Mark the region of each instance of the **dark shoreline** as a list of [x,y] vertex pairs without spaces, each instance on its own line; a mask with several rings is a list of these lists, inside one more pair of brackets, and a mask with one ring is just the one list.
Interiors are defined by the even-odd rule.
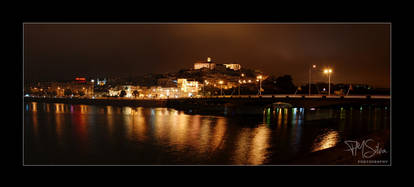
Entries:
[[32,102],[53,103],[78,104],[93,105],[101,105],[122,106],[133,106],[140,107],[138,106],[147,107],[166,107],[168,101],[164,100],[148,99],[143,100],[125,99],[100,99],[78,98],[43,98],[39,97],[35,98],[36,97],[24,97],[24,102]]

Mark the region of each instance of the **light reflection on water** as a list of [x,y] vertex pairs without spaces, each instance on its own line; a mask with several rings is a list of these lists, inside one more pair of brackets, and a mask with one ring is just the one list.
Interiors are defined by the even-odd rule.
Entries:
[[27,163],[47,163],[51,160],[57,163],[150,164],[263,164],[279,163],[295,155],[326,149],[336,145],[347,136],[369,132],[378,129],[388,128],[389,111],[379,108],[375,108],[363,110],[354,110],[343,108],[323,110],[306,110],[302,108],[285,108],[265,109],[263,116],[236,118],[201,115],[190,115],[183,112],[167,108],[155,108],[100,106],[34,103],[25,103],[25,150]]
[[335,146],[339,141],[339,135],[337,131],[332,130],[322,134],[316,139],[315,140],[312,152],[313,152],[329,148]]

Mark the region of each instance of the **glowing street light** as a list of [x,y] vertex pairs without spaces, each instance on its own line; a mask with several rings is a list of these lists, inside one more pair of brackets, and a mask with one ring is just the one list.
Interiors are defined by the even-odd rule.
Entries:
[[316,65],[312,65],[312,68],[308,68],[310,69],[309,70],[309,97],[311,94],[311,75],[312,69],[313,68],[314,70],[316,67]]
[[[240,94],[240,89],[241,85],[243,82],[240,78],[239,80],[238,93],[239,96]],[[246,75],[243,73],[242,72],[241,77],[244,77]],[[245,79],[244,82],[245,84]]]
[[261,95],[262,87],[262,77],[263,79],[262,75],[258,75],[260,76],[257,76],[257,78],[259,82],[260,86],[259,91],[259,95]]
[[330,97],[330,85],[331,87],[330,82],[330,78],[332,73],[332,69],[328,68],[330,69],[325,69],[324,72],[324,74],[328,74],[328,94]]
[[222,90],[223,81],[221,79],[219,82],[221,90],[221,97],[223,95]]
[[203,93],[205,96],[205,90],[204,88],[207,84],[208,86],[208,81],[206,80],[204,80],[205,85],[204,83],[203,88]]

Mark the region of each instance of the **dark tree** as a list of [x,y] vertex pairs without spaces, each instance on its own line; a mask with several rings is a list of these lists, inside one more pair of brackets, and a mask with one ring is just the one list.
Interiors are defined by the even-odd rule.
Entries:
[[136,90],[134,90],[133,93],[132,93],[134,97],[135,97],[139,96],[139,92]]
[[73,94],[72,90],[70,89],[66,89],[65,88],[64,93],[65,96],[69,96]]
[[53,91],[51,92],[50,93],[51,96],[56,96],[57,94],[57,92],[55,91]]
[[290,75],[279,76],[275,81],[276,81],[276,88],[277,88],[279,93],[294,93],[296,89],[296,87],[293,83],[292,78]]
[[126,91],[122,90],[120,93],[121,94],[118,96],[123,97],[126,95]]
[[268,78],[262,81],[262,87],[264,90],[263,94],[269,94],[276,93],[278,91],[277,88],[277,84],[276,86],[277,81],[277,77],[273,75],[270,75]]

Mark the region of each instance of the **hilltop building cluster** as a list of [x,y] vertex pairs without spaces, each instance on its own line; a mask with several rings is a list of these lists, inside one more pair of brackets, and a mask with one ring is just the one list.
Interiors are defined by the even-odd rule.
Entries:
[[208,57],[206,61],[198,61],[195,63],[194,64],[194,69],[199,69],[206,68],[212,70],[213,70],[217,67],[215,66],[224,66],[226,68],[231,69],[237,71],[241,69],[241,65],[239,64],[229,63],[231,64],[216,64],[216,63],[212,61],[210,57]]
[[112,79],[98,79],[78,77],[71,81],[57,82],[41,82],[34,85],[30,85],[25,91],[26,95],[38,96],[71,97],[115,97],[138,98],[169,98],[192,97],[197,97],[203,95],[212,95],[217,94],[219,89],[230,89],[235,88],[243,84],[257,84],[254,74],[249,76],[242,73],[240,64],[216,64],[209,56],[206,61],[198,61],[194,63],[194,68],[183,71],[174,74],[162,76],[161,78],[151,77],[147,78],[155,81],[155,85],[145,85],[135,82],[136,83],[124,81],[123,83],[118,80]]

